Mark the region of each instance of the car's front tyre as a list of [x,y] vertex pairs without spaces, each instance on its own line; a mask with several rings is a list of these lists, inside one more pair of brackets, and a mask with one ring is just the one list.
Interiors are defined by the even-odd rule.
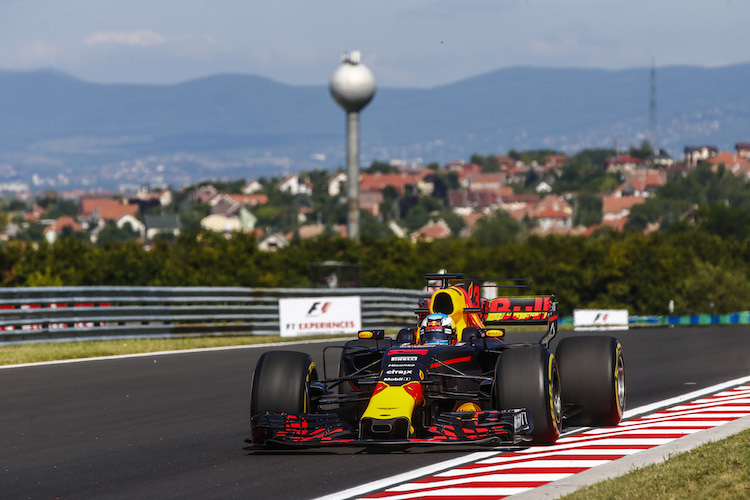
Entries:
[[497,409],[504,410],[525,408],[530,410],[533,423],[532,444],[552,444],[556,442],[561,432],[562,413],[559,371],[555,357],[549,350],[540,345],[531,345],[507,348],[500,353],[495,368],[494,405]]
[[[250,401],[250,408],[251,426],[253,416],[261,415],[267,412],[303,413],[312,413],[316,411],[316,403],[311,399],[310,384],[318,380],[316,367],[311,357],[306,353],[291,351],[270,351],[263,354],[258,361],[252,377]],[[263,442],[267,436],[263,436],[253,431],[253,442]]]

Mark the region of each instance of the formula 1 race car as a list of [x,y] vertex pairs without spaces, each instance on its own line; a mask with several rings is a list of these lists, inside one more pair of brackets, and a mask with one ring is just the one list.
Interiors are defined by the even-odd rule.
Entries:
[[[251,436],[247,441],[258,447],[310,447],[328,445],[373,446],[382,445],[469,444],[474,445],[553,444],[558,438],[563,425],[617,426],[625,404],[624,367],[621,343],[607,336],[572,336],[559,341],[555,355],[548,348],[557,331],[557,303],[554,296],[525,296],[485,298],[489,287],[531,289],[531,279],[467,280],[459,273],[426,275],[427,280],[440,286],[416,308],[416,325],[401,329],[393,340],[381,330],[359,331],[358,338],[326,349],[341,349],[337,376],[319,378],[317,368],[309,354],[291,351],[268,351],[261,356],[254,370],[250,396]],[[536,343],[510,343],[502,327],[545,324],[545,335]]]

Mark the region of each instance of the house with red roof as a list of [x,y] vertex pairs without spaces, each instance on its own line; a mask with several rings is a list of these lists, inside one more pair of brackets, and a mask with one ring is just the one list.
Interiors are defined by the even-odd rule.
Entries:
[[666,184],[667,180],[667,175],[664,170],[656,169],[639,169],[634,171],[624,172],[625,181],[616,191],[624,195],[646,197],[652,196],[658,189]]
[[46,211],[46,209],[35,203],[30,210],[24,213],[24,220],[31,222],[37,222],[41,220]]
[[466,189],[470,191],[486,191],[499,192],[506,183],[506,175],[503,173],[480,173],[462,173],[459,177],[459,184]]
[[516,195],[503,196],[500,208],[517,220],[521,220],[525,217],[530,216],[535,209],[540,200],[540,196],[537,194],[520,194]]
[[501,197],[498,192],[490,191],[471,191],[463,189],[459,190],[453,190],[448,192],[448,199],[449,205],[453,208],[460,208],[483,209],[498,207],[501,202]]
[[79,220],[84,220],[88,222],[98,223],[100,221],[116,221],[126,215],[135,216],[138,211],[138,204],[124,203],[122,200],[110,198],[81,198],[81,210],[79,214]]
[[386,186],[390,186],[396,189],[400,196],[410,192],[414,192],[417,188],[417,184],[427,173],[416,174],[398,173],[386,173],[378,172],[376,173],[360,173],[360,193],[368,191],[382,191]]
[[628,218],[631,210],[633,206],[644,203],[647,198],[640,196],[625,196],[613,194],[609,196],[603,196],[602,201],[603,223],[612,223],[623,224]]
[[511,169],[521,162],[505,155],[498,155],[497,158],[498,164],[500,165],[500,169],[504,172]]
[[729,152],[722,152],[704,161],[711,165],[711,169],[714,173],[718,170],[719,166],[723,164],[727,170],[737,177],[750,178],[750,160],[744,158],[736,154]]
[[537,227],[535,231],[540,234],[548,234],[556,232],[565,232],[571,229],[572,225],[573,208],[568,202],[556,195],[548,195],[539,201],[529,215],[537,220]]
[[552,154],[545,157],[543,161],[543,165],[546,170],[559,170],[566,166],[569,163],[570,159],[568,156],[561,154]]
[[628,172],[640,168],[645,163],[642,159],[626,155],[622,155],[612,158],[608,158],[604,161],[607,172],[611,173]]
[[421,228],[411,234],[411,239],[414,243],[418,240],[433,241],[437,239],[443,239],[451,237],[451,230],[447,223],[442,219],[436,221],[430,221]]
[[76,220],[69,216],[61,216],[43,230],[43,235],[46,241],[51,244],[55,242],[58,237],[61,236],[66,228],[70,228],[71,231],[76,232],[83,232],[84,229]]

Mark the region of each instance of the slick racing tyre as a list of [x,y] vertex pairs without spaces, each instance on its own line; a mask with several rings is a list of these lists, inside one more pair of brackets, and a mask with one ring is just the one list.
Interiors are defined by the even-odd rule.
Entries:
[[310,356],[304,353],[291,351],[268,351],[261,356],[256,366],[251,384],[250,413],[251,417],[266,412],[305,413],[315,413],[316,407],[310,396],[310,384],[318,379],[316,367]]
[[573,412],[566,422],[572,425],[603,426],[613,426],[618,424],[622,417],[625,405],[625,385],[623,356],[621,345],[615,338],[604,336],[565,337],[558,345],[556,352],[559,365],[562,388],[562,401],[565,406],[572,405]]
[[504,410],[525,408],[531,411],[531,418],[533,422],[532,444],[554,444],[558,438],[561,430],[562,412],[560,393],[560,380],[557,363],[553,354],[540,344],[531,346],[513,347],[503,350],[498,358],[495,368],[494,401],[495,409]]

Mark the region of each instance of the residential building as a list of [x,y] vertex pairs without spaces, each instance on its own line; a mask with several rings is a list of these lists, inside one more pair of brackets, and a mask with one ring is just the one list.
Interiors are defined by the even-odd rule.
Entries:
[[283,248],[289,245],[289,241],[285,236],[280,233],[274,233],[265,237],[258,245],[258,249],[262,251],[275,251],[279,249],[279,248]]
[[220,214],[211,214],[201,220],[200,224],[202,228],[211,231],[228,235],[232,233],[241,231],[242,226],[239,217],[222,215]]
[[641,169],[624,173],[625,181],[616,191],[622,195],[644,197],[644,198],[652,196],[658,189],[666,184],[667,180],[667,176],[666,171],[657,169]]
[[347,178],[347,174],[342,171],[338,171],[327,180],[327,189],[329,196],[333,197],[337,197],[341,195],[345,195],[345,189]]
[[688,167],[693,168],[700,162],[718,154],[719,150],[716,146],[707,146],[685,146],[684,148],[685,162]]
[[240,191],[244,194],[249,195],[258,193],[262,188],[263,190],[263,185],[257,180],[252,180],[245,185]]
[[167,214],[163,215],[153,214],[146,214],[144,217],[146,230],[145,235],[147,240],[152,240],[159,234],[167,234],[175,237],[180,235],[181,225],[179,217],[175,214]]
[[548,234],[554,232],[564,232],[572,228],[573,208],[568,202],[556,195],[548,195],[541,199],[529,213],[529,216],[537,220],[536,232],[543,234]]
[[737,156],[750,161],[750,142],[740,142],[735,145],[736,151]]
[[604,161],[607,172],[614,173],[629,172],[642,167],[646,163],[642,159],[626,155],[621,155],[616,157],[607,159]]
[[431,241],[438,239],[443,239],[451,237],[451,232],[450,228],[444,220],[441,219],[437,221],[430,221],[421,228],[411,234],[411,240],[414,241],[420,240]]
[[[85,229],[103,228],[106,222],[113,221],[117,223],[118,227],[122,227],[122,217],[131,216],[124,221],[131,222],[135,230],[142,234],[145,234],[145,226],[135,218],[139,210],[139,205],[132,203],[125,203],[119,199],[107,198],[81,198],[81,210],[78,215],[78,220]],[[92,235],[93,239],[98,233],[98,229]]]
[[711,165],[711,170],[715,172],[717,171],[720,165],[724,165],[727,170],[737,177],[750,178],[750,160],[744,158],[736,154],[729,152],[722,152],[704,161]]
[[291,174],[284,179],[277,187],[279,191],[295,195],[311,195],[313,186],[311,182],[307,179],[303,179],[299,174]]
[[644,203],[647,198],[640,196],[625,196],[621,195],[617,195],[603,196],[602,201],[603,223],[624,223],[628,218],[631,210],[633,206]]
[[66,228],[70,228],[74,232],[83,232],[84,228],[80,225],[70,216],[61,216],[44,229],[43,234],[46,241],[51,244],[55,242],[60,235],[62,235]]

